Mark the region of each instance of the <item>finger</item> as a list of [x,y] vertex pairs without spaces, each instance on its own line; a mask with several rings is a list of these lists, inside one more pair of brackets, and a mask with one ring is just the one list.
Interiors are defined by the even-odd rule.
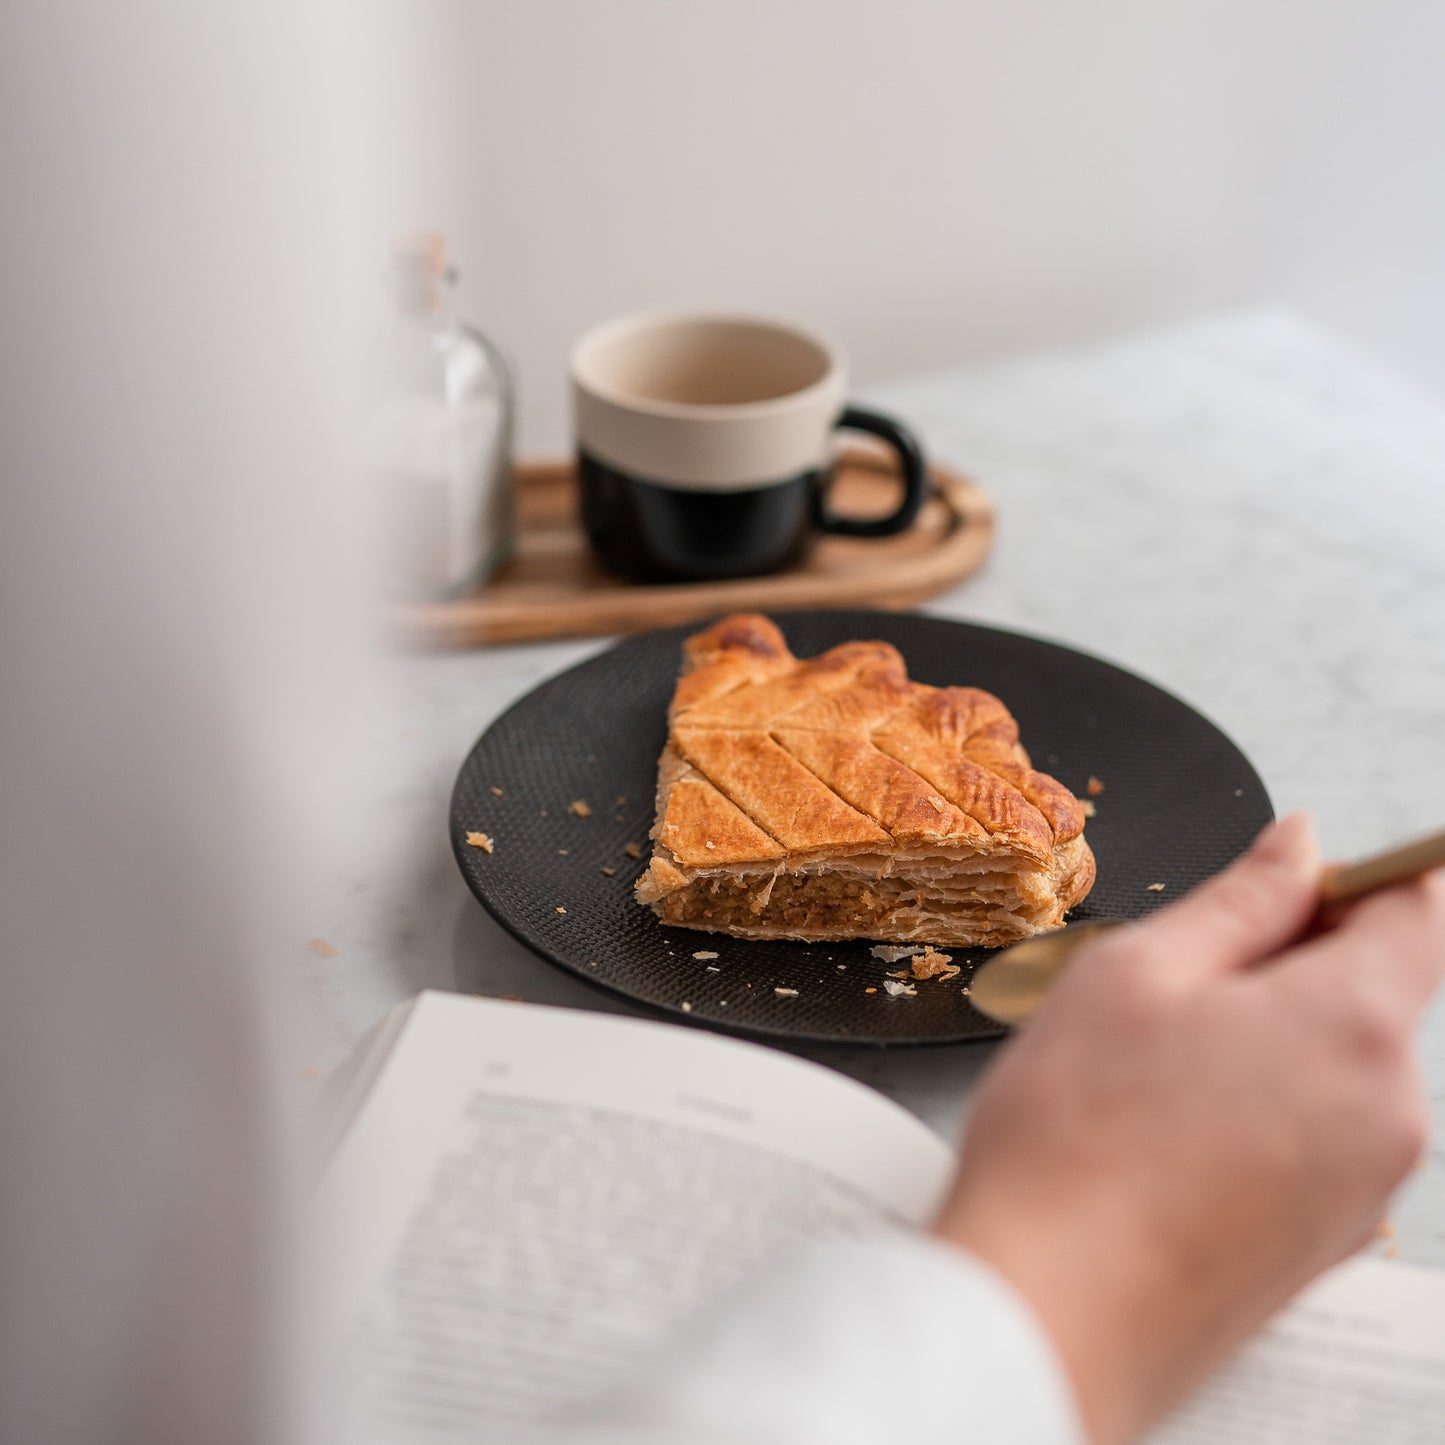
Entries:
[[1291,951],[1273,971],[1279,987],[1299,1002],[1333,1000],[1343,1011],[1377,1010],[1385,1021],[1411,1026],[1445,979],[1445,875],[1438,873],[1369,897],[1352,907],[1333,930]]
[[1179,902],[1129,930],[1139,945],[1168,960],[1171,976],[1200,976],[1242,968],[1269,956],[1299,937],[1316,910],[1321,866],[1310,820],[1306,814],[1294,814],[1265,830],[1248,853],[1215,878],[1202,885]]

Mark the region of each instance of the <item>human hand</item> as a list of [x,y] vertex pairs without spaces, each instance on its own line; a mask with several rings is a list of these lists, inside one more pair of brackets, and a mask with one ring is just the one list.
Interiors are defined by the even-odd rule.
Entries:
[[1061,1354],[1094,1445],[1131,1440],[1318,1273],[1360,1248],[1375,1230],[1391,1192],[1425,1148],[1428,1115],[1412,1048],[1414,1024],[1445,973],[1445,878],[1438,876],[1373,896],[1335,919],[1329,932],[1302,939],[1316,912],[1320,867],[1308,819],[1297,815],[1266,831],[1246,857],[1177,904],[1138,924],[1111,932],[1080,951],[1045,1005],[985,1079],[970,1117],[959,1172],[935,1231],[990,1264],[1027,1298]]

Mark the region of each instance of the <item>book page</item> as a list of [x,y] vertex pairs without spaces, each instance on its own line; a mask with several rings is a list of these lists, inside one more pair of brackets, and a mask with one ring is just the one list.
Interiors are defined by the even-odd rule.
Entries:
[[1324,1277],[1254,1339],[1151,1439],[1151,1445],[1423,1445],[1445,1442],[1445,1273],[1372,1258],[1356,1258]]
[[926,1219],[940,1200],[954,1164],[949,1150],[911,1114],[849,1078],[774,1051],[688,1028],[431,992],[420,997],[328,1172],[331,1215],[343,1229],[347,1318],[358,1322],[350,1375],[364,1383],[349,1438],[370,1443],[526,1438],[533,1423],[606,1387],[643,1348],[765,1259],[824,1233]]
[[318,1111],[319,1157],[327,1159],[334,1155],[349,1127],[377,1081],[416,1003],[413,998],[393,1007],[360,1039],[351,1053],[324,1083]]

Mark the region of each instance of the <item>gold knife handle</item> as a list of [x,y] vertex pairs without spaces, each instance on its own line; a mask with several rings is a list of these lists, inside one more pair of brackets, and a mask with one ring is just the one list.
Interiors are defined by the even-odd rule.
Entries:
[[1440,832],[1415,842],[1351,864],[1331,866],[1325,870],[1321,884],[1321,903],[1328,904],[1351,902],[1384,888],[1405,882],[1445,865],[1445,832]]

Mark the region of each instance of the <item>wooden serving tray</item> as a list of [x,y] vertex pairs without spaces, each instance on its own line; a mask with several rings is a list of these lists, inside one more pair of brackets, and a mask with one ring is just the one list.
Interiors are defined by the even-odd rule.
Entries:
[[[941,592],[978,570],[989,553],[993,533],[993,509],[988,495],[977,484],[939,465],[930,468],[935,490],[913,528],[897,536],[872,540],[820,534],[806,558],[791,570],[764,577],[679,584],[633,584],[611,577],[595,560],[579,523],[577,481],[571,461],[538,461],[517,467],[517,556],[485,589],[464,598],[433,604],[409,604],[391,609],[390,621],[407,644],[431,647],[461,648],[564,637],[628,633],[681,624],[736,610],[873,606],[904,609]],[[887,514],[897,502],[897,480],[887,455],[853,447],[840,456],[831,499],[839,511],[858,516]]]

